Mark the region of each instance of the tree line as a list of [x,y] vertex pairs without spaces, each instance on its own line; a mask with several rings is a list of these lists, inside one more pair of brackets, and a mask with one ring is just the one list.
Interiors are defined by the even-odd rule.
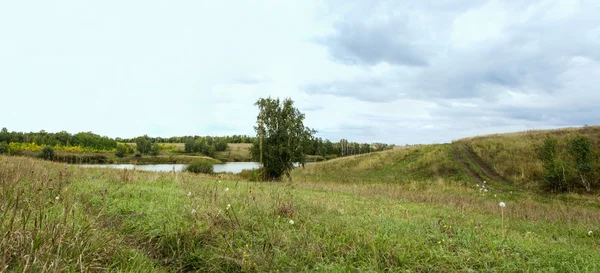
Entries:
[[[244,135],[237,135],[216,137],[210,136],[201,136],[195,135],[191,136],[177,136],[165,138],[161,137],[150,137],[145,135],[144,137],[149,140],[153,143],[186,143],[191,141],[195,141],[200,138],[204,138],[205,139],[210,138],[214,138],[225,139],[226,143],[252,143],[256,139],[250,136]],[[121,138],[117,137],[115,140],[119,142],[129,143],[133,143],[139,137],[131,138]]]
[[71,134],[65,131],[54,133],[50,133],[43,130],[36,132],[31,132],[27,133],[23,132],[8,131],[6,127],[0,130],[0,141],[1,145],[7,145],[12,142],[15,143],[36,143],[37,145],[48,146],[78,146],[86,148],[91,148],[97,150],[104,150],[109,151],[115,149],[117,146],[117,140],[104,136],[100,136],[91,132],[82,132],[75,134]]
[[[10,143],[36,144],[35,150],[40,150],[46,146],[54,147],[60,150],[73,152],[82,151],[115,151],[116,157],[123,157],[128,154],[145,155],[157,155],[171,143],[184,143],[183,153],[198,154],[214,157],[216,152],[226,151],[229,143],[253,143],[251,150],[254,159],[259,161],[259,138],[245,135],[237,135],[217,137],[209,136],[180,136],[164,138],[160,137],[151,137],[146,135],[133,138],[112,138],[88,132],[82,132],[74,134],[64,131],[53,133],[42,130],[38,132],[10,132],[4,127],[0,132],[0,153],[10,153],[9,148]],[[394,145],[379,143],[365,143],[351,142],[345,139],[335,142],[311,135],[302,139],[302,153],[309,155],[319,155],[326,159],[367,153],[391,149]],[[24,145],[12,145],[18,148]],[[135,147],[131,145],[126,143],[135,143]]]

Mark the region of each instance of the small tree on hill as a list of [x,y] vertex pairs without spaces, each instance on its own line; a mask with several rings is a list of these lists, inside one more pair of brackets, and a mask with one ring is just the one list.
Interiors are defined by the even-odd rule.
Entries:
[[581,181],[583,185],[587,191],[591,191],[591,186],[589,182],[586,178],[587,174],[591,171],[592,167],[592,144],[589,138],[579,135],[571,140],[570,147],[569,151],[571,155],[575,160],[575,167],[580,177]]
[[294,107],[292,99],[285,99],[282,103],[279,99],[261,98],[255,104],[259,109],[259,113],[257,117],[257,124],[255,127],[259,140],[262,136],[262,149],[258,140],[259,149],[252,149],[262,151],[262,161],[267,177],[278,179],[284,174],[291,180],[290,170],[293,168],[293,162],[305,163],[305,151],[310,139],[316,131],[304,126],[303,121],[305,117],[299,110]]
[[543,181],[546,186],[547,187],[557,191],[561,191],[565,190],[567,185],[564,182],[564,172],[559,163],[556,149],[557,145],[557,140],[551,137],[547,137],[542,145],[538,151],[538,158],[542,161],[543,169],[544,167]]

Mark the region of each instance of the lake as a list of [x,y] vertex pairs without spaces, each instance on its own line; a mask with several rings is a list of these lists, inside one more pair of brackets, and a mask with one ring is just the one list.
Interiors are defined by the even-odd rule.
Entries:
[[[174,171],[178,172],[182,170],[188,164],[151,164],[145,165],[123,164],[82,164],[76,166],[87,167],[105,168],[126,169],[132,169],[150,171]],[[218,164],[214,164],[214,172],[219,173],[225,172],[238,173],[245,169],[256,169],[260,166],[259,162],[228,162],[226,163]]]

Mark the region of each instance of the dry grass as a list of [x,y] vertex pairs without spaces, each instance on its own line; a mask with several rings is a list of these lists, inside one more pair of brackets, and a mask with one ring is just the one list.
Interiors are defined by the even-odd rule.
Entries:
[[[579,134],[589,137],[592,141],[594,149],[594,153],[595,169],[600,168],[600,126],[589,126],[577,128],[569,128],[554,130],[531,131],[515,133],[490,135],[461,139],[456,142],[467,144],[474,153],[496,172],[508,180],[516,183],[527,189],[535,189],[539,188],[543,173],[542,163],[538,158],[536,149],[540,148],[547,136],[551,136],[557,138],[562,161],[566,163],[565,172],[575,172],[568,162],[572,160],[568,155],[568,148],[569,142],[575,135]],[[595,183],[600,185],[600,176],[594,176],[593,179]],[[593,175],[600,175],[597,173]]]

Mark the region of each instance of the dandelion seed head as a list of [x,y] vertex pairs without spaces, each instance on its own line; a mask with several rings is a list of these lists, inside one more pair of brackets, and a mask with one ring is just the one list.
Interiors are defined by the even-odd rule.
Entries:
[[198,212],[194,209],[192,209],[191,212],[193,214],[197,213]]
[[226,192],[230,190],[228,187],[226,188],[225,189]]
[[289,222],[289,224],[293,225],[294,223],[294,221],[290,219]]
[[56,195],[55,200],[59,201],[57,200],[60,200],[60,198],[61,197],[57,196]]
[[507,205],[503,202],[500,202],[499,205],[500,207],[504,207]]
[[592,236],[593,232],[591,231],[592,230],[588,231],[587,235],[590,236]]

